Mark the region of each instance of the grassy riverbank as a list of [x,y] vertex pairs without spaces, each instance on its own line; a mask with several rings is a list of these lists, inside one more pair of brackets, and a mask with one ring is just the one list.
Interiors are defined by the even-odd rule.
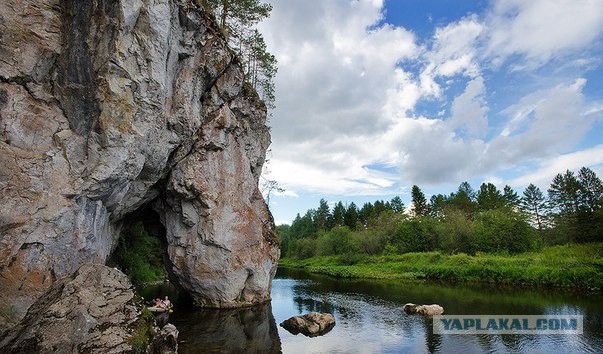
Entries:
[[593,243],[589,244],[572,244],[561,246],[548,247],[536,252],[528,252],[515,255],[493,254],[479,254],[472,256],[463,254],[446,255],[439,252],[409,253],[398,255],[366,256],[350,254],[351,255],[315,257],[299,260],[285,258],[281,260],[280,266],[290,268],[299,268],[310,272],[345,278],[417,279],[431,279],[468,282],[486,282],[506,284],[571,287],[595,290],[603,290],[603,243]]

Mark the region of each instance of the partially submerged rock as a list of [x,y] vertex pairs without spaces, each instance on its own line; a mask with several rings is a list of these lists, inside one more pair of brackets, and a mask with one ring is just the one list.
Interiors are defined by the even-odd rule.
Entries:
[[158,331],[153,340],[148,351],[148,354],[176,354],[178,351],[178,336],[179,332],[173,324],[166,324],[162,329]]
[[328,313],[310,313],[302,316],[294,316],[282,322],[280,326],[284,328],[291,333],[295,335],[301,333],[307,336],[312,337],[323,335],[329,332],[336,324],[334,316]]
[[404,312],[408,314],[416,314],[426,316],[442,315],[445,312],[442,306],[436,304],[428,305],[417,305],[412,303],[408,303],[403,306]]
[[32,305],[24,319],[0,340],[0,352],[8,354],[13,353],[97,353],[102,354],[127,352],[133,348],[129,340],[131,336],[130,330],[140,313],[134,301],[134,293],[127,277],[118,270],[101,265],[84,265],[71,276],[58,281],[41,297]]

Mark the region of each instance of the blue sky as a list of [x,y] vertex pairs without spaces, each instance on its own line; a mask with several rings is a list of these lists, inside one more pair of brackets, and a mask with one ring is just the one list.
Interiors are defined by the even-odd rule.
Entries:
[[603,1],[573,0],[477,0],[420,0],[414,1],[348,0],[314,1],[279,0],[273,2],[272,16],[260,25],[269,49],[279,60],[279,70],[276,80],[276,109],[271,112],[272,148],[263,176],[276,181],[287,191],[270,197],[270,206],[277,223],[290,223],[296,214],[317,206],[319,200],[361,203],[400,196],[408,205],[411,185],[418,184],[427,195],[452,192],[465,179],[476,189],[484,181],[495,183],[500,189],[507,183],[521,193],[527,184],[534,183],[545,189],[555,173],[588,165],[603,177]]

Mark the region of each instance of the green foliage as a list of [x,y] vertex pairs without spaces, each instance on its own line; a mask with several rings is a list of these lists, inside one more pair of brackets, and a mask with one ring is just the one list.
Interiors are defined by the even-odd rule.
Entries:
[[335,206],[333,210],[332,217],[332,226],[342,226],[344,225],[344,221],[346,210],[342,202],[340,200]]
[[[447,196],[442,194],[432,196],[429,206],[419,186],[413,186],[413,204],[420,206],[413,216],[406,215],[402,201],[398,196],[387,203],[381,200],[364,203],[359,211],[353,202],[346,208],[341,201],[336,204],[331,215],[327,202],[321,199],[317,209],[310,209],[303,217],[297,216],[290,228],[278,232],[287,236],[283,238],[283,257],[302,259],[319,256],[351,256],[397,255],[406,253],[438,251],[450,255],[462,253],[472,256],[481,252],[515,254],[538,249],[547,245],[564,244],[568,242],[603,242],[603,186],[595,173],[583,167],[576,178],[570,171],[557,176],[549,192],[556,196],[553,202],[557,211],[553,219],[549,219],[549,202],[539,188],[532,184],[527,187],[521,200],[509,185],[501,193],[492,183],[483,183],[476,194],[467,182],[461,183],[457,191]],[[574,186],[566,191],[565,185]],[[570,209],[562,213],[567,204]]]
[[603,192],[603,185],[601,181],[592,170],[584,167],[579,171],[577,179],[572,171],[567,170],[564,174],[560,174],[556,175],[548,191],[550,203],[553,210],[553,218],[556,228],[564,229],[572,242],[587,242],[600,241],[603,237],[601,233],[603,229],[603,221],[601,215]]
[[429,212],[427,201],[424,194],[421,190],[417,185],[413,185],[411,192],[412,198],[413,211],[415,216],[426,216]]
[[521,199],[520,203],[520,207],[530,218],[533,224],[537,225],[538,229],[541,230],[543,229],[544,219],[547,211],[546,206],[546,202],[543,194],[538,187],[531,183],[525,190]]
[[277,234],[281,240],[281,257],[286,257],[290,256],[291,238],[291,228],[289,225],[283,224],[285,225],[280,225],[276,226],[276,230],[275,230]]
[[480,211],[485,211],[492,210],[504,207],[506,203],[505,197],[503,195],[497,188],[494,184],[490,183],[482,183],[479,190],[477,194],[477,206]]
[[475,223],[475,250],[483,252],[499,252],[506,251],[512,254],[517,253],[524,252],[535,248],[537,238],[533,229],[520,214],[511,212],[507,210],[501,209],[499,210],[492,210],[479,214]]
[[323,232],[319,234],[316,244],[317,244],[317,255],[333,255],[351,253],[355,251],[351,238],[351,230],[345,226],[343,227],[337,227],[327,232]]
[[344,216],[344,225],[353,230],[355,230],[358,222],[359,221],[358,214],[358,210],[356,205],[352,202],[348,207]]
[[520,198],[516,192],[509,186],[505,184],[503,191],[503,196],[505,200],[506,206],[510,208],[513,208],[518,206],[520,202]]
[[395,196],[390,202],[390,204],[391,210],[395,213],[399,213],[404,212],[405,207],[404,204],[399,196]]
[[332,216],[330,212],[330,209],[325,199],[320,199],[319,206],[315,214],[315,221],[317,230],[324,230],[330,228],[332,221]]
[[469,183],[465,181],[460,184],[456,193],[451,194],[449,201],[449,205],[453,208],[461,211],[465,214],[467,218],[472,219],[474,215],[476,207],[475,198],[475,193]]
[[399,223],[391,242],[397,249],[398,253],[417,252],[427,252],[435,249],[438,243],[437,238],[437,232],[435,227],[436,223],[434,219],[427,217],[416,217]]
[[148,234],[145,230],[142,222],[139,221],[123,231],[118,242],[118,245],[114,253],[115,260],[120,267],[130,278],[133,283],[137,284],[164,279],[166,275],[163,263],[163,250],[159,239]]
[[147,348],[155,334],[154,326],[155,322],[153,314],[144,307],[140,316],[133,325],[133,330],[132,335],[129,339],[129,343],[132,345],[133,353],[136,354],[144,354],[147,352]]
[[205,10],[214,15],[223,33],[231,47],[242,61],[246,80],[256,89],[269,108],[274,108],[274,84],[273,80],[277,72],[277,61],[274,55],[268,52],[263,36],[255,27],[258,23],[268,17],[272,9],[272,5],[256,0],[196,0]]
[[471,254],[475,253],[474,227],[475,229],[474,222],[466,218],[466,216],[461,211],[455,210],[447,212],[444,218],[439,224],[440,246],[441,250],[449,254],[459,253],[461,252]]
[[344,255],[337,257],[317,257],[301,260],[283,259],[280,266],[302,268],[307,271],[345,278],[418,279],[439,279],[457,282],[462,281],[476,281],[503,284],[512,284],[569,287],[597,290],[603,289],[603,243],[592,243],[587,245],[571,244],[544,248],[536,252],[527,252],[515,255],[475,253],[474,257],[463,253],[452,255],[444,255],[438,252],[407,253],[402,255],[356,256]]

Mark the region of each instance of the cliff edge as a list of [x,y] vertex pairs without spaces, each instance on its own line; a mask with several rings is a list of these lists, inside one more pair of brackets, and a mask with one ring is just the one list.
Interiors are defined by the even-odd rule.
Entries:
[[189,0],[30,0],[5,0],[0,3],[0,195],[0,305],[0,321],[6,324],[21,320],[30,305],[59,279],[69,276],[85,263],[105,264],[115,247],[123,224],[130,216],[146,208],[156,211],[165,230],[167,268],[171,280],[191,295],[197,305],[208,307],[239,307],[267,301],[279,254],[272,217],[257,186],[270,139],[265,106],[253,89],[245,83],[241,65],[211,18]]

